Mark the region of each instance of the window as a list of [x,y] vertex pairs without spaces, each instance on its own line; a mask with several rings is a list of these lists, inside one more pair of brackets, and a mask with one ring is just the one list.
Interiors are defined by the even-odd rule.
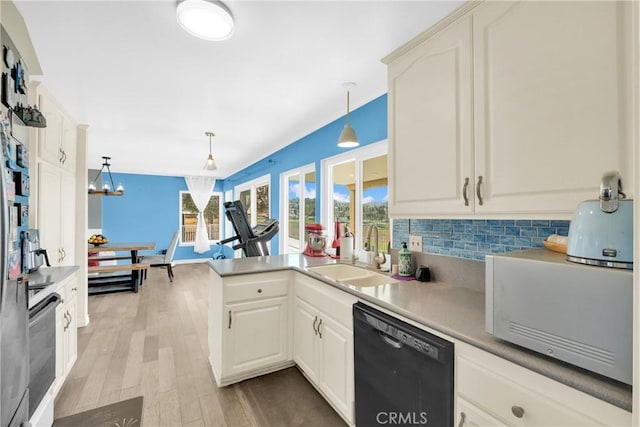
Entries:
[[323,208],[323,223],[326,231],[332,239],[332,229],[336,220],[349,227],[354,235],[355,250],[372,250],[375,243],[375,234],[370,226],[374,225],[378,232],[378,251],[386,253],[391,240],[390,223],[388,216],[388,182],[387,159],[387,142],[379,142],[327,159],[322,162],[326,185],[323,194],[323,201],[322,206],[328,206],[329,210]]
[[281,175],[281,211],[280,218],[286,219],[280,223],[281,231],[281,237],[280,241],[281,253],[298,253],[303,251],[306,240],[305,225],[316,222],[316,179],[315,166],[311,164],[304,167],[286,172]]
[[[181,239],[181,244],[192,245],[195,241],[195,235],[197,223],[197,219],[198,211],[192,198],[189,192],[185,191],[180,191],[180,217]],[[210,199],[204,212],[204,217],[207,228],[209,241],[217,241],[221,239],[221,220],[222,213],[221,194],[217,193],[212,193]]]
[[251,226],[254,226],[266,219],[270,218],[270,175],[266,175],[255,180],[244,183],[235,187],[235,194],[237,194],[244,207]]

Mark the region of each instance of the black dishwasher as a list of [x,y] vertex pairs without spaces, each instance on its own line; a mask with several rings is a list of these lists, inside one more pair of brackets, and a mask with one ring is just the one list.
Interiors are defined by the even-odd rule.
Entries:
[[362,427],[385,425],[424,425],[437,427],[453,425],[454,371],[454,344],[441,338],[417,328],[361,303],[356,303],[353,308],[354,326],[355,391],[356,425]]

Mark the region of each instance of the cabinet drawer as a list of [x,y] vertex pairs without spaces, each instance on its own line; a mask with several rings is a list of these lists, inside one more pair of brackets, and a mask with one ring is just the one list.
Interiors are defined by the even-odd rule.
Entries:
[[557,403],[494,372],[465,358],[459,357],[456,364],[458,383],[458,395],[471,402],[484,411],[510,425],[519,426],[540,426],[544,425],[585,426],[602,425],[596,421]]
[[353,331],[352,307],[355,302],[357,302],[357,298],[345,292],[335,288],[327,284],[308,277],[302,274],[297,274],[295,277],[296,286],[295,287],[296,296],[311,304],[325,314],[330,316],[350,331]]
[[289,280],[287,275],[277,274],[269,275],[261,275],[259,279],[251,276],[244,276],[244,280],[240,281],[233,281],[225,282],[224,289],[224,298],[226,303],[238,302],[282,296],[288,295]]

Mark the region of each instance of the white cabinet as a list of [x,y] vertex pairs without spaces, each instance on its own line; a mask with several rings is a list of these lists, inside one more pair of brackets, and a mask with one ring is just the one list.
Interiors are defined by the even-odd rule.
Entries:
[[223,371],[225,375],[232,376],[282,362],[287,360],[288,308],[288,299],[285,293],[285,296],[258,301],[227,305],[228,324],[225,333],[226,346],[223,347],[225,355],[223,362]]
[[[389,215],[394,216],[424,215],[429,213],[473,212],[473,184],[467,181],[474,178],[471,172],[473,159],[471,125],[472,82],[471,63],[471,19],[467,17],[440,32],[389,64],[388,70],[389,78],[388,112],[389,126]],[[468,201],[465,205],[464,196]]]
[[47,127],[41,129],[38,133],[38,157],[71,173],[75,172],[76,162],[76,148],[77,132],[75,123],[71,119],[61,108],[52,97],[45,92],[41,92],[38,96],[38,102],[39,108],[47,120]]
[[549,426],[597,426],[608,425],[613,426],[630,425],[631,421],[630,413],[524,368],[463,343],[456,343],[456,417],[459,422],[464,417],[463,426],[470,425]]
[[61,303],[56,309],[56,377],[53,387],[54,396],[58,393],[74,364],[77,359],[77,298],[78,280],[75,274],[56,285],[57,287],[56,291],[61,297]]
[[294,325],[294,360],[307,377],[344,419],[351,425],[354,421],[353,405],[354,401],[353,331],[352,306],[358,300],[349,294],[332,288],[328,285],[296,273],[295,280]]
[[292,365],[291,344],[291,331],[289,293],[291,271],[287,271],[235,276],[222,278],[211,269],[210,277],[209,346],[211,363],[218,386],[226,385]]
[[38,227],[40,231],[41,246],[48,251],[49,260],[52,266],[75,265],[75,244],[76,196],[75,177],[65,171],[46,162],[38,162],[38,189],[37,193]]
[[542,215],[569,218],[580,201],[596,196],[603,171],[620,170],[630,196],[632,168],[630,89],[631,85],[630,16],[628,2],[522,2],[485,2],[453,17],[436,30],[431,30],[387,57],[389,80],[389,125],[390,215],[394,217],[485,214],[497,216]]

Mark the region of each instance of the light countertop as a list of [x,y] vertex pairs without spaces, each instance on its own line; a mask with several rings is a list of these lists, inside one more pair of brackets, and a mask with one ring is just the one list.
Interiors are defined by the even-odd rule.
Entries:
[[61,282],[74,273],[79,270],[79,266],[64,266],[60,267],[42,267],[36,271],[28,274],[27,277],[29,288],[43,287],[36,293],[29,292],[29,299],[28,303],[29,307],[32,307],[53,292],[56,287],[57,283]]
[[305,274],[351,294],[362,300],[380,306],[407,318],[536,372],[626,410],[631,412],[632,402],[631,386],[607,378],[563,362],[497,339],[485,331],[485,296],[483,292],[442,282],[430,282],[406,281],[371,287],[360,288],[344,284],[306,269],[313,266],[337,262],[329,258],[312,258],[297,254],[284,255],[233,259],[210,260],[209,265],[220,277],[291,269]]

